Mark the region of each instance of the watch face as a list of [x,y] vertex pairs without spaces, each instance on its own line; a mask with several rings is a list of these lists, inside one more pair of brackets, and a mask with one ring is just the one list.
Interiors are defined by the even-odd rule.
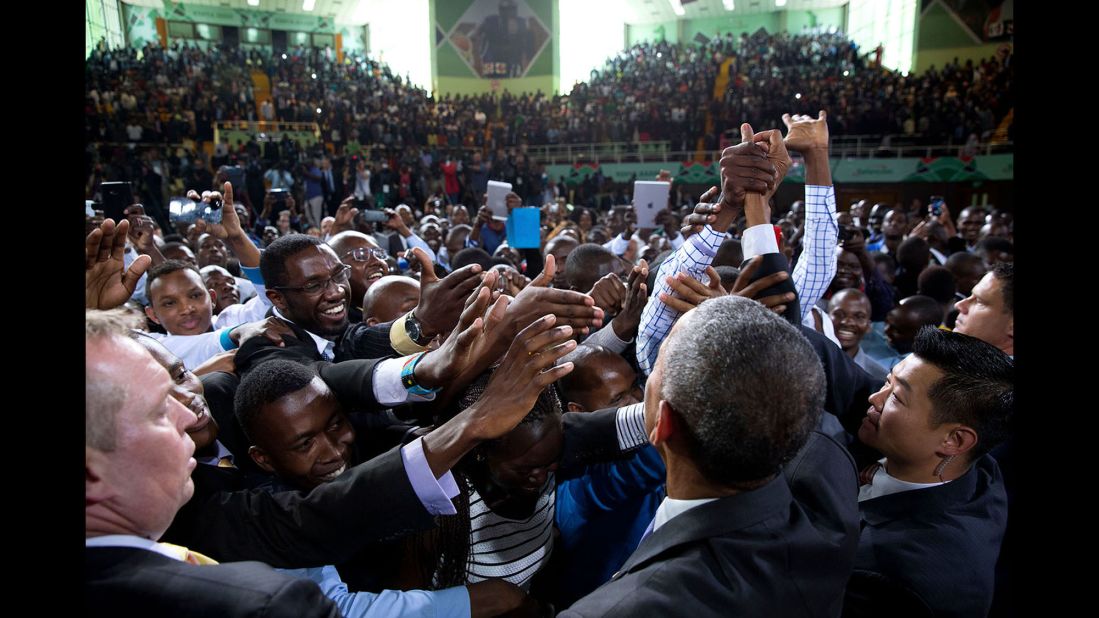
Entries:
[[405,322],[405,326],[406,332],[410,339],[417,342],[421,337],[421,330],[419,322],[415,318],[410,315]]

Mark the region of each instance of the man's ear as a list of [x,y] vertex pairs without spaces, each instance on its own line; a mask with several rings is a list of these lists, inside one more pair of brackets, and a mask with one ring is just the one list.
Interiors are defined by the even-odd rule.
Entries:
[[567,407],[567,412],[586,412],[586,409],[581,405],[575,402],[568,402]]
[[144,309],[146,315],[148,319],[161,326],[161,322],[157,318],[153,310],[151,305],[147,305]]
[[657,409],[653,427],[649,437],[650,443],[654,446],[666,443],[675,435],[678,429],[678,420],[670,404],[665,400],[661,400]]
[[1013,318],[1014,317],[1010,318],[1007,324],[1007,336],[1011,339],[1013,340]]
[[961,456],[965,455],[976,446],[979,440],[977,432],[970,427],[963,425],[958,425],[948,434],[941,447],[941,456]]
[[211,303],[212,306],[216,307],[217,301],[217,294],[215,290],[211,288],[207,288],[207,291],[210,297]]
[[275,470],[271,464],[270,459],[266,453],[261,449],[254,445],[249,447],[248,454],[257,465],[261,469],[266,472],[274,474]]
[[365,321],[366,325],[370,326],[374,326],[380,323],[378,319],[374,317],[370,317]]
[[271,302],[279,311],[285,315],[287,305],[285,297],[281,292],[270,287],[265,287],[265,293]]
[[86,507],[104,501],[110,497],[111,491],[109,484],[105,477],[105,473],[108,468],[108,462],[106,454],[96,449],[86,446]]

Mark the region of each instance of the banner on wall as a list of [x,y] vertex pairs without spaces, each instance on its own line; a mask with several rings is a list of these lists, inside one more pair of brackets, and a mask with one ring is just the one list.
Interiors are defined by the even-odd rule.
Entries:
[[[987,180],[1013,180],[1013,154],[961,158],[953,157],[882,159],[831,159],[832,175],[835,182],[844,184],[906,182],[977,182]],[[719,185],[719,172],[716,163],[711,161],[690,161],[685,162],[610,163],[604,164],[546,165],[546,173],[555,180],[564,177],[567,184],[576,186],[597,173],[616,182],[653,179],[662,168],[672,171],[675,184]],[[804,184],[804,168],[797,161],[787,174],[784,182]]]
[[439,60],[438,76],[488,79],[508,79],[552,75],[552,62],[539,61],[552,55],[552,3],[548,0],[449,0],[436,3],[435,38]]

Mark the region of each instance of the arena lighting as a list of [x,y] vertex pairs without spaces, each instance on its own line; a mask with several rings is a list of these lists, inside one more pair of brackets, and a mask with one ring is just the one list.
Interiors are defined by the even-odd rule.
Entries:
[[735,7],[734,4],[734,0],[722,0],[724,7],[727,11],[733,11]]
[[843,76],[845,77],[849,76],[849,72],[850,71],[846,70],[843,72]]
[[796,93],[794,98],[800,100],[802,96],[801,93]]
[[316,73],[311,73],[311,78],[315,80],[317,77]]
[[281,55],[283,60],[286,60],[287,58],[287,54],[284,53]]
[[370,0],[358,0],[358,3],[351,17],[351,23],[358,24],[363,24],[367,23],[370,12],[370,5],[369,7]]
[[251,6],[259,6],[259,0],[247,0],[248,5]]
[[321,114],[322,112],[322,108],[319,107],[315,109],[317,114]]
[[314,8],[316,0],[303,0],[302,11],[312,11]]
[[786,5],[786,0],[775,0],[775,6],[778,7],[782,7]]
[[682,5],[680,0],[669,0],[669,2],[673,11],[677,16],[681,16],[685,15],[685,11]]

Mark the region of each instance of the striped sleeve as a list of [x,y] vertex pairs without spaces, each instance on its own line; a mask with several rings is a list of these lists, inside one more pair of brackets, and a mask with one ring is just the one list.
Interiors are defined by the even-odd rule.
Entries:
[[812,307],[825,293],[836,273],[836,257],[835,253],[838,242],[838,229],[834,186],[805,185],[805,227],[803,252],[794,269],[792,277],[798,296],[803,320],[807,316]]
[[644,402],[618,408],[616,415],[616,423],[618,443],[621,450],[626,451],[643,445],[648,444],[648,434],[645,429],[644,416]]
[[659,351],[660,346],[679,314],[659,299],[660,293],[673,294],[671,287],[666,283],[665,279],[680,272],[686,272],[694,278],[706,282],[704,271],[712,262],[719,248],[725,239],[725,235],[716,231],[708,224],[702,231],[690,237],[661,264],[655,283],[641,317],[638,333],[636,354],[639,366],[646,376],[651,373]]

